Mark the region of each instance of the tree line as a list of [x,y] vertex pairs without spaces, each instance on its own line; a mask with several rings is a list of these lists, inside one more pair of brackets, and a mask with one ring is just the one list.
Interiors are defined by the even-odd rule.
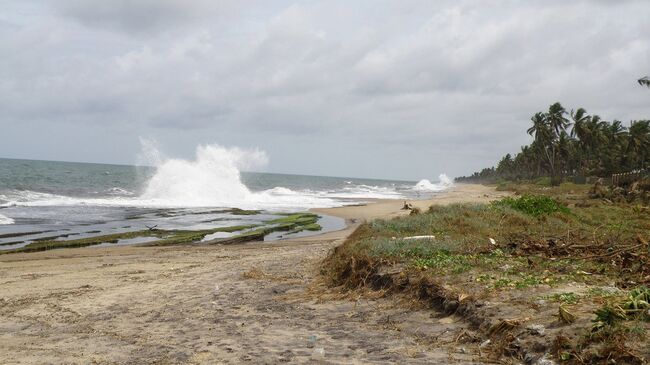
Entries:
[[[533,142],[529,145],[521,147],[521,151],[513,155],[507,153],[495,167],[486,168],[469,176],[458,177],[456,181],[494,181],[499,179],[514,180],[527,180],[550,176],[552,183],[558,183],[568,176],[607,176],[617,173],[646,169],[650,164],[650,120],[632,120],[627,126],[618,120],[607,121],[596,115],[591,115],[583,108],[567,111],[558,101],[548,107],[548,111],[535,113],[531,119],[531,126],[526,130],[533,138]],[[639,84],[650,87],[647,77],[639,80]]]

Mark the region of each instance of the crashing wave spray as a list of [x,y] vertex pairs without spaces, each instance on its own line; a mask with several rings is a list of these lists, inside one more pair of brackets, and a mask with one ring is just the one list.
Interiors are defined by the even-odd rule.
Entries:
[[[160,152],[154,140],[141,139],[142,151],[138,157],[137,164],[144,167],[136,169],[136,180],[142,188],[135,191],[129,191],[119,187],[113,187],[104,191],[103,195],[88,197],[67,196],[35,191],[13,189],[0,195],[0,207],[23,206],[70,206],[74,205],[156,207],[166,208],[187,207],[235,207],[247,209],[286,210],[339,206],[349,204],[355,199],[387,198],[400,199],[412,196],[419,197],[444,190],[452,185],[451,180],[444,174],[440,175],[437,185],[423,179],[417,185],[393,183],[386,186],[365,184],[342,180],[340,186],[335,183],[321,186],[320,182],[297,187],[293,190],[278,185],[262,191],[252,191],[242,183],[240,170],[262,167],[269,162],[266,153],[257,149],[245,149],[225,147],[214,144],[197,146],[195,159],[168,158]],[[10,222],[10,218],[0,216],[0,222]]]
[[431,183],[429,180],[425,179],[420,180],[413,188],[416,191],[429,192],[433,192],[442,191],[447,189],[453,186],[453,181],[444,173],[439,175],[439,183],[435,184]]
[[11,218],[5,216],[1,214],[0,215],[0,225],[7,225],[14,224],[14,220]]
[[[256,149],[252,150],[245,150],[237,148],[228,148],[217,145],[199,145],[196,150],[196,159],[192,161],[180,159],[162,159],[159,154],[148,150],[146,154],[157,158],[156,172],[147,183],[141,199],[167,203],[172,205],[189,206],[228,206],[234,203],[249,202],[256,200],[248,188],[241,182],[240,169],[262,166],[268,164],[268,158],[265,152]],[[153,148],[153,144],[143,145],[144,148]]]

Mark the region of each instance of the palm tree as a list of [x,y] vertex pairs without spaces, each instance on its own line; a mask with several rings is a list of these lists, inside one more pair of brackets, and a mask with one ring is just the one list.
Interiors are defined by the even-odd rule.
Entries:
[[552,140],[550,127],[549,129],[547,123],[544,113],[538,111],[531,119],[533,126],[527,129],[527,133],[533,137],[534,141],[531,145],[531,149],[538,151],[537,164],[537,176],[541,176],[541,157],[543,153],[544,147],[546,145]]
[[[529,179],[550,175],[552,184],[558,184],[562,175],[580,173],[603,176],[615,173],[646,168],[650,165],[650,120],[632,121],[629,128],[625,128],[620,120],[608,122],[595,115],[590,116],[582,107],[568,114],[559,102],[549,106],[548,112],[538,112],[531,117],[532,126],[527,129],[527,133],[533,137],[533,141],[530,145],[521,147],[521,151],[514,156],[507,155],[498,163],[497,168],[487,168],[461,179],[493,179],[499,177],[510,179]],[[639,82],[650,87],[650,80],[646,77]]]
[[550,127],[554,130],[557,136],[559,136],[561,131],[563,131],[570,125],[570,121],[565,117],[566,111],[558,101],[550,106],[546,118]]
[[549,136],[549,131],[547,127],[546,119],[543,112],[538,112],[530,119],[533,123],[533,127],[528,128],[527,133],[532,136],[533,136],[535,141],[539,141],[547,139]]
[[555,144],[555,148],[557,151],[557,156],[559,160],[557,165],[563,165],[560,170],[561,174],[566,171],[569,172],[571,162],[572,148],[572,141],[569,135],[564,131],[562,131],[559,136]]
[[570,114],[571,118],[573,121],[573,127],[571,131],[571,136],[576,137],[580,140],[584,139],[586,131],[586,124],[589,122],[590,118],[585,109],[579,107],[574,113],[573,109]]
[[626,144],[627,131],[620,120],[615,120],[610,123],[603,124],[602,132],[605,142],[604,147],[600,149],[600,159],[604,164],[603,174],[615,173],[625,171],[626,171],[623,151]]
[[571,131],[571,136],[577,138],[578,151],[576,151],[581,156],[577,156],[578,160],[578,168],[583,171],[584,167],[584,157],[586,156],[589,145],[589,138],[590,136],[589,125],[591,118],[583,108],[578,108],[574,113],[573,109],[570,114],[573,121],[573,127]]
[[637,121],[632,121],[628,131],[628,143],[627,148],[628,158],[633,159],[633,163],[636,162],[641,169],[645,168],[645,163],[650,151],[650,120],[641,120]]

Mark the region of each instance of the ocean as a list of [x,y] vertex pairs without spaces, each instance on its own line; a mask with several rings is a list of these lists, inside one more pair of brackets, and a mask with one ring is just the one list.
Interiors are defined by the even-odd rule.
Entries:
[[[160,229],[192,230],[239,225],[254,225],[279,217],[284,213],[305,211],[311,208],[357,204],[374,199],[407,199],[426,198],[449,187],[452,183],[443,174],[435,184],[425,179],[419,182],[248,172],[240,172],[240,165],[228,150],[207,147],[197,155],[196,160],[168,159],[156,162],[155,166],[137,166],[8,159],[0,159],[0,250],[19,248],[39,240],[56,240],[75,239],[143,229],[154,226]],[[341,219],[321,215],[318,221],[325,231],[341,229],[346,225]],[[224,208],[237,208],[261,211],[257,214],[245,215],[235,214]],[[270,234],[267,240],[320,233],[305,231],[291,235]],[[143,243],[142,239],[125,240],[102,245]]]

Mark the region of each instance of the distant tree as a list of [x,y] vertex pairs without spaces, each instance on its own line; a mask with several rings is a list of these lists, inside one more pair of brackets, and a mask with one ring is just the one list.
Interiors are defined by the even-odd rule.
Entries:
[[[473,180],[492,181],[499,179],[515,180],[522,179],[534,179],[540,177],[550,177],[552,183],[557,184],[563,177],[578,174],[584,176],[606,176],[617,173],[648,168],[650,164],[650,120],[631,121],[627,129],[620,120],[606,121],[595,115],[588,115],[584,109],[579,108],[568,113],[560,103],[554,103],[544,112],[535,113],[530,120],[532,124],[526,132],[533,137],[533,142],[527,146],[522,146],[520,152],[514,155],[507,154],[498,163],[496,167],[486,168],[468,177],[459,177],[459,181]],[[647,77],[639,81],[642,85],[650,87],[650,81]]]
[[555,131],[556,136],[559,136],[570,124],[569,120],[566,117],[566,110],[558,101],[550,106],[546,117],[548,125]]
[[634,159],[633,163],[635,163],[641,168],[645,168],[645,163],[650,155],[650,120],[640,120],[638,121],[632,121],[628,131],[627,151],[629,156]]
[[503,157],[497,165],[496,171],[499,175],[507,177],[511,176],[513,172],[514,161],[512,160],[512,156],[508,153]]
[[580,154],[577,158],[578,168],[582,170],[584,167],[585,152],[589,147],[590,132],[589,125],[591,118],[583,108],[578,108],[574,113],[573,109],[570,114],[573,121],[573,127],[571,131],[571,137],[576,138]]

